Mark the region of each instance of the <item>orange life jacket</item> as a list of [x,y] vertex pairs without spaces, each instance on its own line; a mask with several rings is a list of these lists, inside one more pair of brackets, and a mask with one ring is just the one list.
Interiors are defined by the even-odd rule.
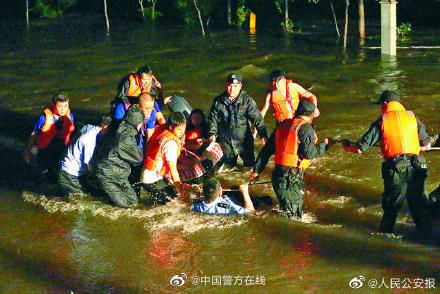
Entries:
[[[158,127],[154,132],[151,138],[148,143],[148,148],[147,153],[145,157],[144,166],[147,170],[155,171],[162,176],[164,176],[170,172],[170,170],[163,153],[163,148],[166,143],[170,141],[175,141],[178,146],[178,150],[177,159],[180,155],[182,145],[180,139],[167,129],[167,124]],[[157,165],[160,160],[162,160],[162,168],[159,170],[157,170]]]
[[276,89],[271,91],[271,99],[274,110],[275,118],[280,122],[286,119],[290,119],[294,117],[297,108],[299,103],[299,97],[298,92],[294,89],[292,80],[286,80],[286,97]]
[[142,85],[142,82],[140,77],[136,74],[131,74],[129,77],[129,88],[126,96],[131,97],[137,97],[142,93],[150,93],[152,87],[154,82],[155,77],[153,75],[151,82],[146,85]]
[[[298,155],[298,149],[300,142],[298,138],[298,133],[301,127],[306,124],[311,124],[311,123],[300,118],[293,119],[286,119],[277,127],[275,137],[276,150],[275,155],[275,164],[291,167],[298,167],[302,171],[306,169],[310,165],[312,160],[305,159]],[[314,133],[315,139],[315,145],[318,141],[317,137],[316,132]]]
[[197,139],[201,138],[202,134],[202,129],[201,127],[197,127],[191,130],[186,131],[185,136],[187,141],[195,141]]
[[[68,145],[70,141],[70,136],[75,128],[71,118],[71,113],[69,108],[66,115],[62,117],[60,117],[54,114],[52,108],[46,108],[43,112],[45,115],[45,123],[41,129],[41,133],[36,138],[36,142],[38,149],[42,149],[46,148],[54,137],[56,137],[64,139],[64,144]],[[63,120],[63,127],[59,130],[56,129],[54,115],[59,120]]]
[[382,105],[382,124],[381,128],[382,132],[382,139],[381,146],[383,155],[385,159],[403,154],[412,154],[419,155],[420,151],[420,147],[417,124],[417,121],[413,112],[405,110],[404,106],[398,102],[393,101]]

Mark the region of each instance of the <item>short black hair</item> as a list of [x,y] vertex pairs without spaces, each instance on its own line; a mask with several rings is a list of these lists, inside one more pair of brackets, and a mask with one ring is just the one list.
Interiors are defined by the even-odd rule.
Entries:
[[176,126],[182,124],[186,124],[187,121],[183,113],[179,112],[173,112],[170,116],[169,120],[168,121],[168,125],[172,126]]
[[282,70],[277,69],[272,71],[269,76],[269,80],[272,82],[280,80],[281,78],[285,78],[286,76],[285,72]]
[[142,75],[142,73],[152,74],[153,72],[150,66],[146,65],[144,66],[143,66],[139,68],[138,67],[137,73],[138,75]]
[[391,102],[393,101],[400,102],[400,94],[394,91],[386,90],[382,92],[380,97],[378,101],[374,104],[381,104]]
[[298,107],[295,113],[296,116],[302,115],[307,116],[312,116],[316,108],[315,104],[312,102],[306,99],[301,99],[298,105]]
[[70,100],[70,98],[68,94],[62,91],[59,91],[54,94],[52,98],[52,103],[55,104],[58,102],[65,102]]
[[215,178],[210,178],[206,180],[205,181],[203,187],[203,193],[205,197],[205,203],[209,203],[213,202],[221,191],[221,185],[219,180]]

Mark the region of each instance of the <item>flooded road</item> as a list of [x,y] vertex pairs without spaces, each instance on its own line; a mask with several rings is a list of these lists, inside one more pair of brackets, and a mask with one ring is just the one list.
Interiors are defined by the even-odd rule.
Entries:
[[[406,208],[402,210],[393,235],[375,234],[382,215],[381,203],[382,183],[380,172],[382,158],[378,148],[373,148],[360,156],[345,152],[338,144],[314,163],[307,173],[304,206],[307,223],[288,221],[269,212],[259,217],[226,217],[201,215],[190,212],[187,206],[173,202],[161,207],[130,209],[115,208],[93,199],[61,199],[33,193],[21,171],[25,167],[18,159],[34,123],[54,91],[63,88],[71,94],[71,107],[80,122],[97,122],[108,109],[120,78],[144,63],[150,64],[166,95],[178,94],[186,98],[194,107],[209,111],[213,98],[223,91],[225,76],[233,71],[244,75],[244,88],[261,106],[268,86],[267,76],[274,68],[282,68],[294,79],[317,95],[321,114],[315,123],[318,136],[357,140],[379,115],[379,108],[372,103],[384,89],[399,90],[407,108],[413,110],[426,125],[429,133],[439,133],[440,84],[438,80],[440,49],[401,49],[396,58],[382,58],[379,51],[354,46],[344,54],[331,37],[320,34],[286,35],[268,32],[251,35],[244,31],[215,32],[203,40],[197,33],[180,29],[166,31],[135,27],[121,28],[106,36],[91,26],[65,24],[30,28],[31,32],[2,26],[0,45],[0,147],[1,154],[0,227],[0,293],[170,293],[178,291],[196,293],[216,292],[283,293],[355,291],[349,286],[363,285],[357,291],[389,292],[393,278],[395,291],[410,292],[419,287],[424,292],[436,291],[429,285],[440,287],[439,247],[411,242],[415,227]],[[430,173],[426,189],[431,192],[440,182],[440,153],[426,153]],[[245,181],[250,173],[244,168],[218,174],[225,187]],[[420,32],[407,41],[411,45],[440,45],[440,39],[429,32]],[[251,195],[274,197],[271,184],[251,188]],[[261,176],[260,181],[270,180],[273,161]],[[266,115],[269,131],[275,126],[273,117]],[[370,39],[365,46],[377,46],[379,39]]]

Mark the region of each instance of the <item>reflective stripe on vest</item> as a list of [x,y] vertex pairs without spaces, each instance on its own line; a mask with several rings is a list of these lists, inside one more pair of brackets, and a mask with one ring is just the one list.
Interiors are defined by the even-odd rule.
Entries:
[[280,122],[286,119],[292,119],[294,116],[299,103],[299,97],[298,93],[294,87],[292,80],[286,80],[286,97],[276,89],[271,92],[271,99],[274,110],[275,118]]
[[382,142],[381,146],[383,155],[385,159],[403,154],[412,154],[419,155],[420,151],[420,146],[418,133],[417,122],[414,113],[410,111],[406,111],[404,107],[400,103],[392,101],[384,105],[383,110],[381,131],[382,129]]
[[[181,156],[180,155],[181,149],[181,143],[178,137],[176,136],[167,129],[167,125],[160,125],[154,132],[151,138],[148,143],[148,148],[147,153],[145,157],[144,166],[147,170],[155,171],[162,176],[164,176],[170,172],[168,164],[166,164],[166,160],[163,152],[163,148],[166,143],[170,141],[175,141],[178,146],[178,152],[177,157]],[[157,165],[160,160],[162,160],[162,167],[159,171]]]
[[61,129],[57,130],[55,126],[54,115],[51,109],[47,108],[43,112],[45,115],[45,122],[41,130],[41,134],[36,137],[36,143],[39,149],[43,149],[46,148],[55,136],[59,137],[64,139],[64,144],[68,145],[70,141],[70,136],[74,129],[75,128],[71,118],[71,113],[69,108],[66,115],[62,117],[58,117],[58,120],[63,119],[63,125]]
[[[298,149],[300,142],[298,138],[298,133],[301,127],[305,124],[309,124],[311,123],[300,118],[295,119],[289,119],[285,120],[277,127],[275,137],[276,145],[275,160],[274,158],[275,164],[291,167],[297,167],[303,170],[307,168],[310,164],[312,160],[305,159],[298,155]],[[318,140],[316,133],[314,133],[315,139],[315,145]]]
[[129,77],[129,88],[126,96],[133,97],[137,97],[142,93],[150,93],[151,89],[153,85],[154,76],[152,76],[152,78],[150,82],[144,87],[142,85],[140,77],[136,74],[131,74]]

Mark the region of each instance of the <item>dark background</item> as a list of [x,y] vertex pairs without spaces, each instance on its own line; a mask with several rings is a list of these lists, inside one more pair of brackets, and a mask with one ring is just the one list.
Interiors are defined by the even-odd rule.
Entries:
[[[436,0],[400,0],[397,5],[398,23],[406,22],[411,24],[413,28],[426,27],[440,27],[440,2]],[[317,4],[310,3],[306,0],[295,0],[289,7],[289,16],[296,25],[310,26],[314,24],[318,25],[327,22],[333,22],[330,7],[330,0],[322,0]],[[257,14],[257,27],[279,28],[282,17],[272,0],[247,0],[245,5]],[[112,22],[131,22],[136,23],[141,21],[141,15],[139,11],[139,5],[137,0],[108,0],[109,17]],[[101,21],[103,17],[103,0],[77,0],[75,5],[65,11],[63,18],[91,18]],[[157,9],[164,15],[157,20],[157,25],[166,26],[171,26],[185,24],[182,14],[176,7],[175,0],[157,0]],[[0,22],[21,20],[25,21],[25,0],[0,0]],[[210,26],[216,28],[226,27],[226,0],[211,0],[216,2],[211,15]],[[365,17],[367,25],[379,24],[380,20],[380,3],[375,0],[365,0]],[[357,26],[358,0],[350,0],[350,28]],[[340,26],[342,28],[345,9],[345,0],[333,0],[338,19],[341,21]],[[37,15],[31,13],[31,21],[36,21]],[[234,12],[237,1],[231,0]],[[29,0],[31,7],[35,4],[35,0]],[[151,5],[145,1],[145,7]],[[53,0],[55,4],[57,0]]]

